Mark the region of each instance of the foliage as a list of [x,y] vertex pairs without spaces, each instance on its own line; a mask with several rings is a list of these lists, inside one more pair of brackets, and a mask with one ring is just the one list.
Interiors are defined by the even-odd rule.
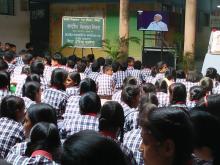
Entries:
[[114,61],[118,61],[126,59],[128,56],[128,54],[126,48],[128,47],[129,43],[130,42],[138,44],[140,44],[140,39],[137,37],[131,37],[127,38],[123,37],[119,38],[120,37],[116,38],[116,39],[112,41],[108,40],[104,40],[103,43],[104,50],[103,51],[107,53],[109,57],[110,58]]
[[57,51],[61,53],[65,48],[73,48],[74,46],[74,44],[72,43],[66,43],[58,49],[59,50]]
[[194,70],[195,68],[194,58],[193,60],[194,55],[190,52],[186,52],[183,57],[183,68],[186,73],[190,70]]

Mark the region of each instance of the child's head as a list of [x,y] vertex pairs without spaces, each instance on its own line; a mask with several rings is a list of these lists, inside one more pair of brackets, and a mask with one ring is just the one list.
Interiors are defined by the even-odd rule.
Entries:
[[[117,133],[121,133],[121,135],[120,137],[122,142],[123,138],[123,128],[125,120],[124,116],[124,112],[122,107],[118,102],[114,101],[108,101],[102,106],[99,119],[99,131],[108,131],[118,134],[115,136],[118,136],[119,134]],[[114,137],[116,138],[118,137]]]
[[4,53],[4,60],[8,62],[9,63],[11,63],[13,61],[15,57],[15,53],[11,51],[8,51]]
[[190,88],[189,93],[190,94],[189,98],[192,102],[194,100],[198,101],[206,95],[206,93],[203,87],[199,86],[194,86]]
[[8,73],[4,71],[0,71],[0,90],[4,89],[8,89],[9,91],[10,83],[10,77],[9,73]]
[[121,100],[125,103],[130,107],[132,108],[136,108],[138,106],[139,102],[140,94],[140,90],[139,86],[135,85],[127,85],[129,86],[125,86],[122,91],[121,96]]
[[0,57],[0,71],[7,71],[8,67],[8,65],[3,58]]
[[25,97],[26,97],[32,100],[33,101],[37,101],[35,102],[40,103],[41,101],[41,90],[40,86],[41,87],[40,83],[33,81],[29,81],[31,82],[27,82],[23,85],[22,92],[22,96]]
[[177,70],[176,73],[176,78],[179,79],[185,79],[186,77],[184,70]]
[[166,63],[163,61],[161,61],[157,63],[157,73],[165,73],[166,72],[168,67]]
[[187,94],[185,85],[181,83],[174,83],[170,85],[169,88],[170,99],[170,103],[173,104],[185,103],[186,101]]
[[43,62],[37,60],[37,61],[32,62],[30,66],[31,74],[37,74],[41,76],[43,75],[44,70],[44,66]]
[[97,88],[96,90],[96,85],[95,81],[89,78],[87,78],[83,79],[80,83],[80,95],[84,94],[91,91],[92,92],[96,92]]
[[81,97],[79,101],[79,107],[81,115],[85,115],[91,113],[98,114],[100,112],[101,106],[101,101],[99,96],[94,92],[88,92],[81,96]]
[[113,73],[112,66],[110,65],[105,65],[103,69],[104,73],[108,75],[112,75]]
[[201,79],[200,82],[200,86],[203,87],[203,88],[207,94],[210,92],[212,92],[213,84],[213,83],[212,79],[208,77],[205,77]]
[[135,61],[134,64],[134,69],[141,70],[142,65],[141,61]]
[[100,72],[100,64],[99,66],[98,62],[94,62],[91,66],[92,72]]
[[65,85],[66,79],[68,75],[67,71],[61,68],[57,68],[53,70],[51,77],[51,86],[59,90],[65,90]]
[[63,60],[62,62],[63,58],[62,54],[57,52],[58,53],[56,53],[52,56],[51,65],[54,66],[58,65],[62,65]]
[[215,79],[217,76],[217,70],[214,68],[208,68],[206,71],[206,77],[208,77],[212,79]]
[[94,54],[88,54],[87,57],[87,59],[89,63],[93,63],[95,59]]
[[30,70],[30,66],[28,65],[24,65],[22,68],[21,74],[24,74],[29,75],[31,71]]
[[25,106],[24,102],[22,98],[15,96],[9,95],[5,97],[2,100],[0,107],[0,116],[2,117],[6,117],[13,120],[18,122],[22,122],[24,118],[24,110]]
[[133,57],[128,57],[127,62],[128,67],[133,67],[134,65],[134,61],[135,61]]
[[105,59],[103,57],[99,57],[97,60],[97,61],[100,66],[104,66],[105,64]]
[[10,51],[14,52],[15,54],[16,52],[16,45],[12,44],[10,44]]
[[24,64],[28,65],[32,62],[33,58],[33,55],[31,54],[26,53],[26,55],[25,53],[22,57],[22,60]]
[[77,72],[80,73],[84,73],[84,72],[86,68],[86,64],[82,62],[81,62],[77,64]]
[[70,72],[68,75],[68,76],[66,80],[66,88],[75,86],[79,86],[79,85],[81,81],[80,74],[76,72]]

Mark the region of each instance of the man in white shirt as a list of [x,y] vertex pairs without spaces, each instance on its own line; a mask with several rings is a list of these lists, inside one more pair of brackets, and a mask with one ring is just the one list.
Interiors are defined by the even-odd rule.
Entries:
[[168,29],[167,24],[162,21],[162,15],[158,14],[157,13],[154,17],[154,21],[150,23],[150,24],[147,29],[147,30],[158,31],[168,31]]

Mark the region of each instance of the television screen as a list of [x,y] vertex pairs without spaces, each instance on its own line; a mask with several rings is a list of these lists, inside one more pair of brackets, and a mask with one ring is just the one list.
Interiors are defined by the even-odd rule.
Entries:
[[137,10],[137,29],[140,30],[157,31],[168,31],[168,20],[169,16],[167,12],[155,11],[143,11],[139,10],[138,12]]

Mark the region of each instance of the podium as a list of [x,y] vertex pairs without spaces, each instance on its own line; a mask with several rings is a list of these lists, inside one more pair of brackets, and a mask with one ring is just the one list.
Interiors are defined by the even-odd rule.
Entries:
[[151,67],[155,66],[159,61],[163,61],[167,63],[169,67],[170,66],[176,68],[176,62],[175,49],[173,48],[163,48],[162,52],[161,53],[161,48],[151,47],[145,47],[142,52],[142,62],[144,66]]
[[[159,61],[163,61],[167,63],[169,67],[170,66],[176,68],[176,52],[175,48],[167,46],[164,39],[164,32],[162,31],[155,31],[155,34],[149,34],[145,33],[148,31],[144,30],[143,33],[143,38],[142,57],[142,64],[147,67],[152,67],[156,65]],[[151,47],[147,46],[147,44],[146,40],[151,40],[155,42],[155,46],[153,47]]]

